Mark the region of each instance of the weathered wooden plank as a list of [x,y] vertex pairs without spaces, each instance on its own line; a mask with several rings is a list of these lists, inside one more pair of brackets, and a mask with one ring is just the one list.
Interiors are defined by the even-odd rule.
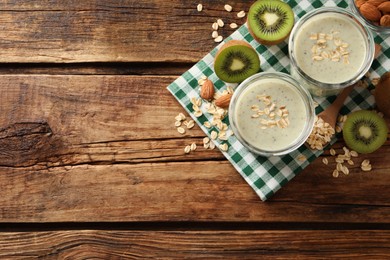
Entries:
[[[158,62],[162,61],[187,62],[196,62],[217,44],[211,38],[211,24],[218,18],[223,18],[227,24],[231,22],[243,24],[246,19],[238,19],[235,14],[241,10],[248,10],[252,1],[234,1],[234,12],[230,13],[223,10],[224,2],[215,0],[204,3],[204,11],[199,14],[196,10],[197,3],[192,1],[126,0],[119,1],[111,0],[61,1],[22,1],[10,0],[0,2],[0,22],[1,26],[0,35],[0,62],[57,62],[61,63],[82,62]],[[218,31],[225,37],[232,33],[233,29],[226,26]]]
[[[165,88],[177,77],[163,77],[101,76],[25,76],[21,75],[9,76],[0,76],[1,109],[0,126],[5,128],[16,123],[31,122],[46,122],[54,134],[76,140],[81,143],[96,142],[110,140],[127,140],[161,138],[176,138],[182,136],[176,132],[174,125],[176,115],[184,110]],[[201,132],[198,128],[188,132],[187,136],[199,136]]]
[[321,163],[315,164],[281,190],[268,202],[262,203],[254,192],[228,162],[214,162],[195,162],[144,164],[85,165],[60,167],[0,168],[0,183],[3,183],[0,200],[0,222],[49,222],[132,221],[223,221],[296,222],[320,222],[389,223],[388,217],[390,213],[389,196],[386,187],[390,180],[388,163],[373,173],[363,174],[353,168],[349,177],[337,179],[331,178],[331,173],[321,169]]
[[[358,159],[356,165],[350,168],[351,174],[335,179],[330,176],[335,163],[325,167],[318,160],[277,194],[270,202],[262,203],[232,166],[223,157],[218,151],[206,151],[200,147],[195,153],[185,155],[182,147],[194,141],[200,146],[204,133],[198,128],[193,129],[183,136],[177,133],[173,124],[175,115],[183,110],[165,88],[175,77],[93,76],[43,76],[2,75],[0,79],[0,127],[0,183],[6,185],[0,190],[1,222],[124,221],[214,221],[236,221],[349,222],[388,223],[390,194],[386,193],[386,185],[389,181],[390,162],[386,160],[390,153],[389,141],[379,152]],[[373,173],[362,173],[359,169],[358,162],[369,157],[374,167]],[[341,149],[341,142],[336,145]]]
[[[206,151],[201,148],[202,144],[201,138],[206,135],[196,126],[183,136],[179,134],[174,126],[174,117],[184,110],[165,88],[176,77],[152,76],[70,76],[26,75],[1,75],[0,80],[0,131],[0,166],[29,166],[42,163],[46,165],[94,163],[99,162],[124,162],[131,163],[151,161],[172,161],[192,159],[223,158],[221,154],[215,151]],[[202,153],[188,155],[183,157],[183,147],[195,141]]]
[[[184,146],[196,141],[201,146],[201,137],[206,136],[197,126],[190,130],[183,136],[178,133],[174,124],[176,115],[184,110],[165,88],[176,77],[86,76],[16,76],[0,76],[0,110],[0,165],[7,166],[27,166],[42,162],[47,163],[53,163],[64,162],[76,164],[88,161],[124,160],[128,162],[146,161],[153,158],[164,161],[169,160],[181,160]],[[203,158],[221,158],[220,154],[216,152],[205,152]],[[161,147],[166,151],[161,153]],[[194,157],[190,155],[186,159]]]
[[0,233],[0,258],[29,259],[35,258],[56,259],[80,258],[87,259],[135,259],[140,258],[163,259],[251,259],[255,258],[268,259],[294,259],[298,258],[313,259],[324,258],[339,259],[344,258],[349,259],[354,258],[385,259],[390,257],[390,231],[371,231],[367,230],[351,231],[268,231],[260,230],[248,231],[110,231],[81,230],[83,231],[31,232],[15,233]]

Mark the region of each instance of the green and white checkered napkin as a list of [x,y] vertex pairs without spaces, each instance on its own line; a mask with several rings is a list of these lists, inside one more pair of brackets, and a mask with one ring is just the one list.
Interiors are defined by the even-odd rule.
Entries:
[[[321,151],[312,151],[303,145],[296,151],[284,156],[267,158],[256,155],[248,151],[234,136],[228,138],[229,151],[225,152],[221,151],[258,195],[264,201],[269,198],[323,152]],[[201,109],[205,113],[200,117],[195,117],[190,99],[194,97],[199,98],[199,89],[198,80],[204,75],[214,82],[215,87],[220,91],[226,90],[227,85],[216,76],[213,70],[214,56],[223,43],[221,43],[189,70],[167,87],[169,90],[209,137],[213,128],[207,129],[202,123],[212,120],[212,115],[208,114],[203,104]],[[251,44],[260,55],[262,71],[278,71],[288,73],[289,62],[287,41],[275,46],[264,46],[257,43],[248,32],[247,26],[243,25],[225,40],[226,42],[232,39],[244,40]],[[373,108],[374,99],[369,89],[357,88],[351,93],[340,113],[347,114],[354,110]],[[374,34],[375,42],[382,45],[382,53],[374,62],[370,71],[372,77],[377,77],[390,69],[390,37],[379,36]],[[300,1],[287,1],[292,8],[296,16],[296,20],[307,12],[322,6],[337,6],[348,9],[348,1],[310,1],[306,0]],[[319,105],[316,110],[317,114],[333,101],[335,97],[315,98]],[[297,159],[302,155],[307,158],[304,162]],[[227,116],[222,122],[229,124]],[[217,146],[221,143],[218,139],[214,141]],[[337,140],[333,138],[333,143]]]

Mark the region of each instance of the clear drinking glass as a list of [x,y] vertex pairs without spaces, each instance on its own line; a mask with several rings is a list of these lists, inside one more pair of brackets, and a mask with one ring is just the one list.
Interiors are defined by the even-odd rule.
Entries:
[[[333,95],[337,94],[344,88],[355,83],[363,77],[370,68],[374,58],[374,49],[375,43],[371,31],[365,27],[363,21],[347,10],[336,7],[321,7],[308,13],[298,20],[291,33],[289,40],[289,56],[291,61],[290,72],[291,76],[300,82],[312,95],[321,97]],[[364,58],[361,66],[349,72],[350,77],[345,76],[345,80],[341,82],[322,82],[312,78],[319,75],[315,75],[311,71],[311,75],[301,69],[298,60],[299,49],[302,46],[297,44],[297,40],[299,37],[309,27],[311,22],[319,20],[324,23],[329,23],[334,18],[343,20],[353,28],[355,28],[357,33],[360,33],[364,42],[360,44],[365,47],[365,53],[358,53],[351,50],[351,55],[354,54],[363,55]],[[340,35],[344,34],[341,30]],[[311,41],[308,38],[307,41]],[[308,50],[309,53],[312,50]]]
[[[278,156],[289,153],[297,149],[306,141],[312,130],[314,124],[315,114],[313,102],[312,98],[309,92],[304,88],[294,79],[289,74],[278,72],[261,72],[248,78],[239,85],[235,91],[231,100],[229,108],[229,120],[232,130],[239,141],[247,148],[254,153],[260,155],[268,157],[271,156]],[[287,143],[279,145],[280,149],[266,149],[261,147],[264,132],[255,121],[248,121],[253,127],[253,131],[257,131],[260,136],[260,142],[253,142],[246,137],[242,130],[244,128],[239,124],[245,120],[253,120],[250,118],[240,119],[237,117],[243,117],[237,111],[239,106],[243,104],[241,100],[252,95],[249,91],[266,81],[278,82],[287,88],[291,88],[291,90],[298,98],[293,100],[302,107],[304,107],[301,111],[305,111],[303,120],[291,122],[289,127],[298,122],[299,125],[303,124],[302,131],[289,137],[292,140]],[[279,103],[284,101],[276,93],[275,98],[279,99]],[[291,128],[286,128],[284,133],[290,134]],[[274,127],[269,129],[273,131]]]

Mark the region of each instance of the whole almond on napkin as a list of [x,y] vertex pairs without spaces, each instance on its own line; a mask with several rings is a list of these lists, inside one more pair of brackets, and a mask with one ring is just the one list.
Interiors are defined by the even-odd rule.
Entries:
[[205,80],[201,88],[200,95],[202,98],[209,101],[213,99],[215,91],[214,88],[213,82],[211,80],[207,79],[208,80]]
[[233,94],[227,94],[225,95],[224,95],[220,97],[215,101],[215,105],[222,108],[226,108],[229,107],[230,102],[232,95]]

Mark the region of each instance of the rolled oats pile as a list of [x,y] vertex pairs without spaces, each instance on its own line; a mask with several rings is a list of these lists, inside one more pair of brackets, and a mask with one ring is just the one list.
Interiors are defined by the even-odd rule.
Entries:
[[335,134],[335,129],[326,122],[321,118],[317,116],[316,115],[314,126],[312,131],[306,142],[310,147],[312,149],[322,150],[330,141],[332,136]]
[[[230,96],[234,92],[232,86],[227,86],[227,88],[221,92],[216,92],[213,97],[213,99],[209,101],[205,100],[204,108],[207,113],[212,116],[212,121],[205,121],[203,125],[207,128],[210,129],[214,127],[214,129],[211,133],[211,141],[208,137],[203,140],[203,144],[206,149],[214,149],[215,147],[213,140],[220,140],[222,143],[218,146],[220,150],[224,151],[224,152],[228,151],[229,147],[227,141],[229,137],[233,135],[233,132],[229,128],[229,126],[222,121],[228,116],[228,110],[222,107],[218,107],[214,102],[221,97],[229,94]],[[199,82],[201,86],[206,79],[202,78]]]
[[[195,117],[201,117],[205,112],[213,117],[210,121],[205,121],[203,125],[209,129],[213,129],[211,132],[211,138],[204,136],[202,144],[205,149],[214,149],[216,146],[213,140],[218,140],[222,143],[218,145],[219,149],[225,152],[229,151],[229,146],[227,142],[228,138],[233,135],[233,133],[227,124],[223,122],[228,114],[227,108],[218,107],[215,103],[215,101],[224,96],[233,94],[233,89],[231,86],[227,86],[225,90],[215,93],[210,100],[202,100],[202,98],[194,97],[190,99]],[[187,120],[187,117],[183,113],[179,113],[175,118],[175,122],[174,124],[177,130],[180,134],[184,134],[195,126],[195,120]],[[197,143],[193,143],[184,147],[184,153],[189,154],[197,149]],[[206,76],[202,76],[198,81],[200,88],[208,79]]]
[[250,117],[253,119],[260,120],[261,125],[262,125],[261,129],[265,129],[274,127],[285,128],[290,124],[289,117],[289,112],[285,105],[279,105],[273,100],[271,96],[263,95],[257,95],[257,100],[261,102],[265,107],[264,109],[260,109],[257,104],[254,104],[250,107],[254,114]]
[[349,49],[348,51],[349,44],[343,41],[339,36],[339,32],[334,31],[329,34],[321,33],[312,33],[310,36],[310,40],[315,41],[315,42],[311,50],[312,52],[312,59],[316,61],[326,60],[330,60],[334,62],[338,62],[342,60],[344,64],[349,64]]

